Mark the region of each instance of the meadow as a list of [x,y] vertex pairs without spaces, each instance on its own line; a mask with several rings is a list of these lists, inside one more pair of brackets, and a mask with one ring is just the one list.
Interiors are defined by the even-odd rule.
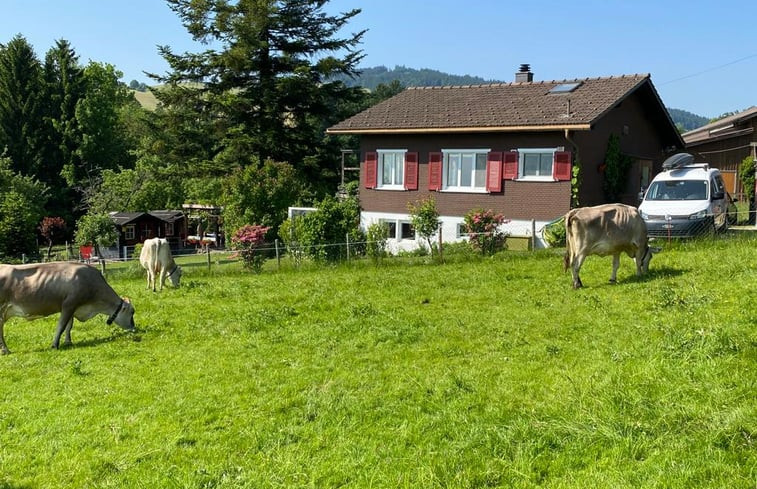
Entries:
[[717,240],[668,244],[652,261],[649,275],[636,279],[631,259],[623,256],[616,286],[609,284],[611,258],[588,257],[581,274],[586,288],[572,291],[570,275],[563,272],[561,251],[504,252],[488,258],[449,256],[443,265],[423,257],[354,262],[337,266],[266,267],[260,275],[243,271],[236,262],[208,267],[186,258],[181,288],[150,293],[136,264],[109,267],[108,279],[117,292],[132,298],[138,330],[134,335],[106,325],[104,315],[73,327],[73,347],[50,350],[57,316],[30,322],[12,318],[4,327],[11,354],[0,358],[0,489],[80,487],[103,488],[416,488],[757,487],[757,238],[741,233]]

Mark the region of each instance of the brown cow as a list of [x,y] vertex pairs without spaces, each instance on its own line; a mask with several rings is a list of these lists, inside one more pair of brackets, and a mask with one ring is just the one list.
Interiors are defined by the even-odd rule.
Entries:
[[657,251],[649,247],[646,224],[635,207],[622,204],[606,204],[597,206],[573,209],[565,215],[566,237],[566,252],[564,260],[564,269],[572,268],[573,288],[583,287],[579,274],[583,262],[587,256],[595,254],[601,256],[614,255],[610,282],[615,283],[621,252],[635,259],[637,276],[646,273],[653,253]]
[[100,272],[86,264],[62,262],[22,265],[0,265],[0,355],[9,353],[3,334],[3,326],[9,317],[21,317],[31,320],[61,312],[52,346],[58,349],[61,336],[65,330],[65,345],[71,345],[71,332],[74,318],[84,322],[98,314],[108,314],[107,324],[115,323],[127,330],[134,331],[134,308],[127,298],[121,298],[111,287]]

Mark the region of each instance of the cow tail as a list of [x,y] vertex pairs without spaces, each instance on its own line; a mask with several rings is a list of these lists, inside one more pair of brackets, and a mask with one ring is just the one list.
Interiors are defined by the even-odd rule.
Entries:
[[568,212],[568,214],[566,214],[565,221],[566,251],[564,255],[564,272],[568,270],[571,265],[571,258],[572,254],[571,249],[570,228],[572,221],[572,212]]

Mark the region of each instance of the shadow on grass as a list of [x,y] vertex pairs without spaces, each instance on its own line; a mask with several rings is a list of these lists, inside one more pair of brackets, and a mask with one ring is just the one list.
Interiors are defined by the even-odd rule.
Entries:
[[[114,332],[109,336],[78,341],[72,338],[72,344],[68,345],[61,343],[58,350],[72,350],[93,347],[113,342],[124,338],[131,341],[140,342],[142,334],[145,330],[137,328],[135,331],[131,331],[120,330]],[[40,348],[33,350],[37,352],[42,352],[52,350],[52,348],[48,346],[47,348]],[[0,489],[4,489],[2,485],[0,485]]]

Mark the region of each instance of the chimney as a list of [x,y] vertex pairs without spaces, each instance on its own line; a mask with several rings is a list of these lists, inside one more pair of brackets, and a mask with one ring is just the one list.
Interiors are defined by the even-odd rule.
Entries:
[[525,63],[520,65],[520,69],[515,75],[515,83],[526,82],[533,82],[533,74],[530,70],[530,65]]

